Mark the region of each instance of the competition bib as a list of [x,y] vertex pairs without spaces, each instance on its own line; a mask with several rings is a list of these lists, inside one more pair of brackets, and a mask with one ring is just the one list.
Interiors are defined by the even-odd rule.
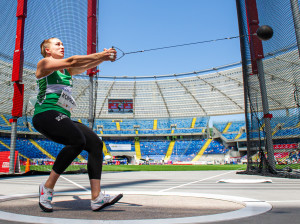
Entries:
[[57,103],[57,105],[58,105],[67,110],[71,112],[75,109],[77,105],[76,104],[75,100],[74,99],[69,92],[62,90],[61,96],[60,97]]

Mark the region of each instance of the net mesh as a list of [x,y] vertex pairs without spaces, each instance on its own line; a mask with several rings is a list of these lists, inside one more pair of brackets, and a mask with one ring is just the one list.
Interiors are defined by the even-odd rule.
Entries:
[[[94,92],[102,97],[95,97],[94,112],[95,119],[106,118],[97,122],[93,129],[99,134],[131,134],[129,145],[139,146],[138,140],[132,142],[136,133],[153,134],[159,133],[164,141],[166,135],[177,131],[171,130],[170,125],[177,123],[181,135],[188,135],[195,134],[197,140],[201,139],[206,135],[205,131],[208,120],[207,115],[197,100],[191,99],[198,86],[206,86],[204,91],[209,90],[215,99],[222,97],[227,98],[226,102],[219,105],[218,110],[212,109],[208,112],[219,114],[226,110],[227,102],[232,101],[237,94],[230,91],[231,86],[238,86],[237,91],[242,88],[239,81],[234,78],[239,75],[239,69],[234,65],[231,70],[224,72],[222,68],[215,68],[212,75],[207,77],[178,80],[169,81],[160,80],[156,81],[129,81],[101,81],[99,85],[96,76],[94,82]],[[65,45],[65,58],[74,55],[84,55],[87,51],[87,1],[77,0],[68,1],[62,0],[54,0],[38,1],[28,0],[27,9],[27,17],[25,21],[23,82],[24,86],[24,95],[23,116],[17,119],[17,136],[15,149],[21,161],[21,172],[31,163],[30,170],[49,171],[56,157],[63,146],[47,140],[35,130],[32,124],[32,118],[34,111],[34,105],[38,89],[36,83],[35,72],[38,61],[42,59],[40,52],[40,42],[51,37],[58,37]],[[16,18],[17,1],[10,1],[6,3],[2,1],[0,5],[5,11],[0,16],[0,21],[7,31],[7,35],[2,34],[4,40],[1,44],[1,80],[3,84],[0,90],[1,99],[0,110],[1,117],[0,162],[7,164],[8,154],[1,152],[10,152],[12,127],[9,121],[11,117],[13,91],[11,79],[16,30],[17,25]],[[73,79],[74,90],[72,94],[78,105],[73,114],[72,119],[88,125],[89,93],[90,89],[88,76],[80,75]],[[111,115],[107,112],[109,99],[125,99],[133,99],[135,105],[133,113],[128,114],[117,114]],[[87,153],[83,151],[68,168],[69,171],[77,171],[86,168]],[[224,77],[234,77],[227,80],[221,90],[215,91],[207,83],[214,82],[219,83],[223,81],[215,79],[217,71]],[[189,97],[189,103],[184,106],[173,100],[175,91],[169,91],[174,87],[178,88],[178,96],[184,96],[183,102]],[[242,101],[234,99],[235,104],[236,112],[242,112]],[[120,124],[122,118],[142,118],[150,120],[129,120],[127,126],[124,123]],[[187,117],[187,111],[191,117],[186,120],[171,121],[170,117]],[[160,130],[154,130],[154,118],[167,117],[164,121],[158,120],[156,124]],[[108,149],[103,147],[104,155],[108,155]],[[188,93],[187,88],[194,88],[193,93]],[[196,98],[204,98],[203,94],[199,93]],[[209,100],[205,100],[202,104],[210,105]],[[179,122],[185,123],[180,131]],[[130,152],[130,156],[136,155],[136,151]],[[144,130],[136,130],[137,126]],[[196,154],[201,149],[197,147]],[[222,96],[221,92],[227,93]],[[169,109],[165,108],[167,103]],[[162,155],[158,154],[161,160]],[[149,124],[144,127],[144,123]],[[145,155],[142,151],[141,156]],[[187,150],[186,146],[183,152]]]
[[[55,37],[59,38],[63,43],[65,47],[65,57],[69,57],[73,55],[83,55],[87,53],[87,21],[88,1],[76,0],[69,1],[59,0],[34,1],[27,0],[27,16],[25,21],[24,40],[24,60],[23,75],[24,93],[23,116],[17,119],[18,135],[16,141],[16,150],[19,154],[22,172],[24,170],[28,158],[31,165],[31,169],[43,170],[48,171],[53,163],[58,153],[63,146],[46,140],[34,130],[31,121],[34,110],[34,105],[38,89],[36,84],[35,71],[37,62],[43,58],[40,52],[40,45],[44,39]],[[10,150],[10,140],[11,125],[9,122],[13,104],[12,100],[14,91],[11,80],[17,21],[16,13],[18,1],[0,1],[0,7],[3,10],[0,17],[1,29],[0,37],[1,41],[0,62],[1,79],[0,100],[1,122],[1,152]],[[84,169],[85,167],[87,156],[83,152],[67,170],[77,170],[83,168],[77,164],[83,164]],[[74,88],[78,88],[79,82],[74,82]],[[5,153],[0,160],[6,161]],[[87,117],[86,108],[78,108],[84,110]],[[38,142],[41,137],[43,141]],[[37,166],[42,164],[45,166]],[[50,150],[44,150],[45,148]]]
[[[271,125],[271,133],[273,145],[270,148],[274,150],[268,150],[266,132],[266,117],[263,111],[262,94],[259,79],[259,75],[252,73],[250,61],[251,61],[249,37],[244,38],[245,47],[243,54],[247,62],[246,71],[244,75],[246,79],[245,85],[248,103],[246,107],[247,117],[248,139],[248,171],[256,173],[271,173],[275,175],[293,175],[298,176],[299,164],[300,122],[299,99],[299,87],[300,81],[298,73],[300,68],[298,47],[296,39],[295,27],[297,23],[293,18],[293,9],[290,0],[256,0],[259,21],[259,25],[268,25],[273,28],[274,34],[270,40],[262,41],[264,57],[262,61],[263,65],[263,74],[267,95],[268,106],[272,117],[270,121]],[[241,6],[243,34],[246,35],[249,33],[247,22],[246,1],[242,0],[239,2]],[[274,156],[275,163],[271,165],[268,161]],[[295,10],[299,10],[299,5]]]
[[[245,107],[247,117],[248,163],[247,170],[263,173],[269,170],[285,175],[297,174],[299,166],[300,119],[299,106],[300,102],[299,57],[298,45],[296,39],[295,26],[299,25],[293,18],[293,10],[291,2],[299,2],[290,0],[256,0],[260,25],[270,25],[274,31],[274,35],[271,40],[263,42],[264,57],[263,62],[268,102],[270,113],[274,116],[271,120],[272,152],[268,151],[266,145],[266,127],[262,102],[261,85],[257,75],[252,74],[249,37],[241,39],[245,46],[242,53],[245,58],[244,75],[244,83],[247,103]],[[27,17],[25,22],[23,82],[24,86],[24,97],[23,116],[18,119],[18,134],[16,142],[16,150],[21,161],[21,168],[24,172],[28,159],[32,169],[49,171],[58,153],[63,146],[46,140],[35,131],[31,123],[33,112],[33,106],[37,91],[35,72],[37,62],[42,58],[39,46],[44,39],[55,37],[59,38],[65,45],[65,57],[86,54],[87,50],[87,1],[77,0],[68,1],[62,0],[52,0],[38,1],[28,0],[27,9]],[[216,72],[206,78],[195,76],[182,79],[147,81],[118,82],[115,80],[101,81],[100,88],[96,79],[94,83],[94,90],[103,97],[95,98],[95,118],[111,118],[107,111],[109,98],[133,98],[135,104],[134,111],[128,118],[140,117],[147,118],[166,117],[184,116],[185,113],[194,116],[210,116],[217,111],[217,115],[224,114],[225,109],[229,113],[240,113],[243,109],[241,98],[234,99],[242,90],[240,69],[232,71]],[[13,93],[14,89],[11,79],[17,22],[16,17],[17,1],[0,1],[0,6],[3,12],[0,16],[1,31],[0,36],[1,41],[0,62],[0,79],[1,87],[0,91],[1,153],[10,151],[11,116]],[[87,124],[89,100],[89,79],[85,76],[78,76],[74,81],[74,97],[78,105],[73,118]],[[184,92],[184,96],[188,97],[196,105],[191,108],[187,106],[193,103],[188,103],[181,108],[181,103],[174,99],[174,94],[171,90],[175,87]],[[238,0],[241,6],[241,14],[242,34],[248,36],[248,27],[245,0]],[[83,152],[68,169],[72,171],[86,168],[87,153]],[[222,97],[230,101],[223,106],[223,110],[217,110],[215,104],[202,108],[209,101],[215,101],[218,97],[220,102],[225,102]],[[175,145],[175,151],[186,150],[185,146]],[[276,163],[270,165],[266,158],[274,157]],[[0,154],[0,161],[7,161],[7,154]],[[106,124],[98,123],[101,132]],[[219,90],[211,87],[211,83],[215,83]],[[124,118],[124,115],[116,115],[115,118]],[[118,121],[108,125],[118,126]],[[224,83],[232,84],[232,88],[224,85]],[[199,126],[204,130],[207,123]],[[202,96],[199,92],[200,88],[204,89]],[[157,108],[152,106],[153,101],[157,104]],[[150,129],[155,126],[151,124]]]

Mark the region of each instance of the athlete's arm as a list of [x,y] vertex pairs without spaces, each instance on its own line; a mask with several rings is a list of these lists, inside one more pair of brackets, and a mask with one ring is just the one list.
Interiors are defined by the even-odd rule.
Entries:
[[103,62],[92,62],[94,63],[87,64],[85,68],[69,68],[68,70],[71,76],[72,74],[72,76],[75,75],[80,74],[86,71],[91,68],[97,67],[98,65],[102,63]]
[[[111,53],[115,54],[115,50],[111,49],[107,50],[106,49],[102,52],[88,55],[75,55],[71,57],[64,59],[45,58],[38,62],[37,67],[36,76],[38,79],[48,75],[49,74],[54,71],[59,70],[65,69],[69,69],[72,74],[79,74],[88,69],[96,66],[104,61],[111,61],[116,60],[110,58]],[[80,70],[82,72],[76,73],[76,69]],[[73,72],[72,68],[75,68]]]
[[[76,67],[72,67],[68,69],[68,70],[71,75],[75,75],[80,74],[88,70],[89,69],[94,68],[100,64],[104,61],[108,61],[109,60],[113,62],[114,61],[116,60],[116,50],[111,48],[112,49],[103,49],[105,50],[101,53],[104,53],[104,60],[100,60],[92,61],[88,63],[87,62],[84,66]],[[111,54],[113,54],[113,57],[111,57]],[[107,58],[108,55],[108,59]]]

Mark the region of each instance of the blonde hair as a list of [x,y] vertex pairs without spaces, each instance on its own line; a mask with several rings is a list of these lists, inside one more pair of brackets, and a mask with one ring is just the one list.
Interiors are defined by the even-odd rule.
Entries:
[[49,45],[51,40],[56,38],[57,37],[52,37],[48,39],[46,39],[41,43],[40,47],[42,56],[44,57],[48,56],[47,55],[45,48],[49,48]]

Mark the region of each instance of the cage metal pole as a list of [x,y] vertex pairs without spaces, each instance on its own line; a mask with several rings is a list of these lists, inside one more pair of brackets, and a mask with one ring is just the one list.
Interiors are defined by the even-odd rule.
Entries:
[[262,105],[263,109],[265,126],[266,140],[266,147],[268,155],[268,162],[272,169],[275,169],[274,150],[273,146],[272,133],[270,122],[271,117],[269,113],[269,107],[267,93],[265,80],[263,64],[262,59],[258,59],[257,62],[258,75],[260,87],[262,101]]
[[[88,0],[88,4],[87,23],[87,54],[89,54],[96,53],[97,41],[97,1],[99,0]],[[94,117],[94,101],[93,97],[94,91],[94,87],[93,76],[94,76],[96,72],[96,68],[92,68],[87,71],[87,75],[89,76],[89,120],[88,118],[89,126],[92,130],[93,129]]]
[[17,128],[17,121],[13,122],[12,123],[11,131],[11,135],[10,152],[10,156],[9,169],[9,173],[11,174],[15,173],[15,154],[16,144]]
[[89,120],[88,118],[89,126],[92,130],[93,128],[93,113],[94,115],[93,111],[94,103],[93,97],[94,99],[93,94],[93,76],[91,76],[93,75],[89,76]]
[[265,82],[264,71],[263,66],[263,62],[262,60],[264,57],[262,42],[258,37],[254,35],[259,27],[259,21],[256,0],[245,0],[247,19],[250,37],[250,49],[251,57],[252,71],[253,75],[258,75],[259,82],[261,94],[264,117],[266,137],[267,144],[268,160],[271,169],[275,172],[275,166],[274,153],[272,137],[271,126],[270,124],[271,114],[269,114],[269,108],[267,94],[267,90]]
[[12,118],[10,121],[12,125],[11,134],[10,156],[9,169],[9,173],[15,173],[15,151],[16,147],[17,125],[17,119],[22,116],[23,105],[24,97],[24,84],[22,83],[23,71],[24,53],[23,48],[24,36],[25,22],[27,11],[27,0],[18,0],[17,8],[16,13],[17,21],[16,34],[15,47],[13,59],[12,76],[11,81],[15,83],[13,85],[14,89],[13,100],[13,105],[11,115],[12,113]]
[[248,74],[246,53],[245,38],[247,37],[243,36],[247,33],[246,32],[244,28],[244,25],[240,0],[236,0],[237,15],[238,19],[238,23],[240,39],[240,48],[242,63],[243,78],[244,90],[244,103],[246,130],[246,135],[247,139],[246,143],[247,147],[247,161],[248,159],[246,171],[247,170],[248,172],[250,170],[250,166],[249,161],[251,155],[250,146],[249,124],[249,120],[247,115],[248,111]]
[[290,0],[291,5],[291,9],[293,17],[294,24],[296,37],[298,49],[299,57],[300,55],[300,16],[299,5],[298,0]]
[[[299,58],[300,56],[300,13],[298,0],[290,0],[291,6],[291,10],[292,12],[294,25],[296,38],[298,50]],[[294,78],[295,83],[294,85],[295,87],[294,98],[299,109],[299,107],[300,107],[298,94],[299,92],[298,86],[297,84],[297,80],[295,76]]]

